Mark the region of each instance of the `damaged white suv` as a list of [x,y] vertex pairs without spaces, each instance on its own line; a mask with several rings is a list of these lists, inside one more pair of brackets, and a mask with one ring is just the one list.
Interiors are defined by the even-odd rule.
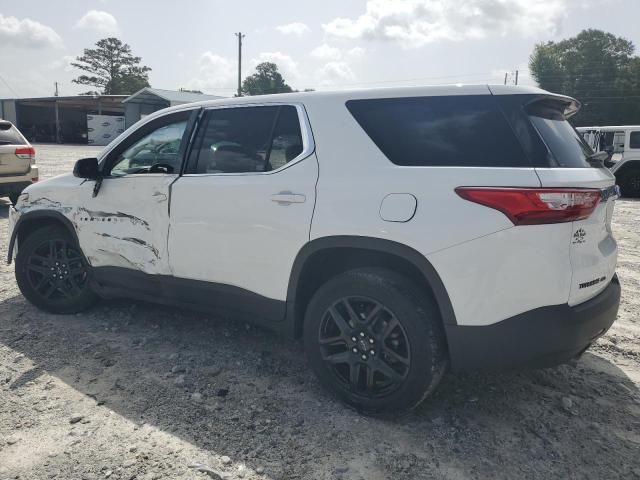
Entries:
[[613,176],[565,119],[580,106],[574,100],[534,88],[481,86],[407,88],[331,93],[304,93],[210,101],[171,108],[145,118],[114,141],[99,157],[79,160],[73,172],[28,187],[10,215],[11,231],[9,261],[15,257],[16,279],[25,297],[47,312],[74,313],[91,306],[97,298],[122,296],[209,310],[224,310],[304,340],[308,361],[324,385],[344,401],[367,413],[391,413],[413,408],[434,389],[447,369],[551,366],[579,356],[616,318],[621,290],[615,273],[617,246],[610,230],[616,192]]

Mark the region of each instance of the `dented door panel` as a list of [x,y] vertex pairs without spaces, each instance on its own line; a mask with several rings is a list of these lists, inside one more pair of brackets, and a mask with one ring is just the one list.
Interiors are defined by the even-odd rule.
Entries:
[[[167,246],[169,188],[178,175],[136,175],[105,179],[98,195],[93,197],[94,182],[77,178],[70,174],[60,176],[29,188],[12,216],[14,226],[23,216],[36,211],[51,211],[61,214],[70,221],[76,233],[82,250],[90,264],[95,267],[113,266],[139,270],[146,273],[168,273]],[[14,255],[19,246],[13,250]]]
[[80,206],[71,213],[71,220],[76,226],[81,247],[90,264],[95,267],[112,266],[133,269],[152,274],[168,274],[167,242],[168,226],[168,204],[169,188],[178,176],[145,174],[114,178],[108,178],[103,181],[100,192],[96,197],[92,197],[93,182],[88,182],[79,194],[85,197],[79,202]]

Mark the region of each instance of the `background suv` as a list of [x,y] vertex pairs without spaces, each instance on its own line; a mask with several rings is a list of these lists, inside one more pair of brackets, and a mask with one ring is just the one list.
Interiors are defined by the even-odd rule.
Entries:
[[495,368],[555,365],[577,356],[609,328],[616,316],[621,291],[615,274],[617,247],[609,226],[617,193],[613,177],[565,119],[580,106],[572,99],[537,89],[482,85],[307,93],[218,100],[170,108],[145,118],[110,145],[99,158],[78,160],[73,175],[59,176],[28,188],[10,215],[11,232],[9,262],[16,252],[16,278],[23,295],[43,310],[69,314],[90,306],[97,297],[124,296],[196,308],[231,311],[234,315],[304,339],[308,361],[324,385],[344,401],[366,413],[395,413],[414,407],[434,389],[447,368]]
[[35,164],[35,150],[14,125],[10,122],[0,119],[0,196],[8,196],[14,205],[15,204],[22,190],[33,183],[38,181],[38,170]]

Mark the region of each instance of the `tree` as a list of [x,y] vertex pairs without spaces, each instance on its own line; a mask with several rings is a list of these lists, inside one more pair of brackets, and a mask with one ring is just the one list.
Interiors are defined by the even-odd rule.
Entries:
[[274,63],[268,62],[264,62],[256,65],[256,73],[246,78],[242,84],[242,92],[246,95],[259,95],[277,93],[287,93],[292,92],[292,88],[287,84],[282,76],[278,71],[278,66]]
[[603,125],[640,123],[640,58],[634,56],[635,45],[630,41],[599,30],[588,29],[581,32],[575,37],[556,42],[537,44],[530,58],[529,66],[533,77],[543,89],[575,97],[583,103],[583,108],[573,121],[577,125]]
[[74,83],[96,87],[101,94],[109,95],[124,94],[131,94],[149,85],[148,74],[152,68],[140,64],[141,58],[132,55],[130,46],[116,38],[110,37],[97,41],[95,49],[84,49],[84,55],[76,57],[76,62],[72,62],[73,66],[88,73],[89,75],[83,74],[73,80]]

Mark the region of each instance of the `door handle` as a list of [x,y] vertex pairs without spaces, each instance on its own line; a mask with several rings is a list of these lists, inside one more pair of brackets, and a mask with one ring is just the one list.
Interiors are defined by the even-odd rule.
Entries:
[[285,206],[289,205],[293,203],[304,203],[306,200],[306,196],[301,194],[297,194],[289,191],[283,191],[278,193],[271,196],[271,200],[279,204],[280,205]]

